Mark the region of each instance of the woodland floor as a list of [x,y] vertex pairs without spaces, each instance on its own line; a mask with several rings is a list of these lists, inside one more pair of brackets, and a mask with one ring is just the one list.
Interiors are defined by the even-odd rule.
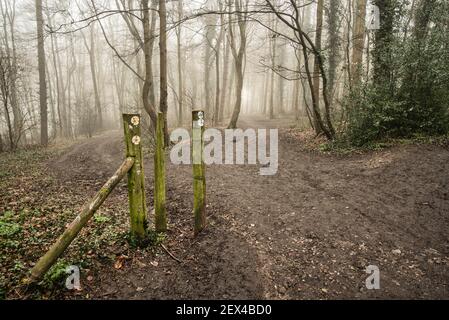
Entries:
[[[81,265],[82,291],[72,292],[53,285],[50,278],[38,293],[26,296],[17,289],[21,279],[37,259],[76,215],[76,211],[98,190],[124,159],[121,132],[114,132],[79,141],[67,147],[54,147],[51,151],[33,150],[21,152],[17,155],[0,156],[0,216],[4,229],[0,235],[0,283],[6,298],[137,299],[262,299],[449,298],[449,147],[429,144],[411,144],[395,146],[384,150],[348,155],[325,154],[306,150],[297,131],[285,128],[280,134],[278,175],[260,176],[258,166],[207,166],[208,227],[196,240],[192,236],[192,167],[167,165],[167,194],[170,229],[163,243],[181,262],[177,262],[159,247],[155,249],[131,249],[126,240],[128,204],[126,182],[122,182],[64,256],[62,263]],[[381,278],[381,290],[367,290],[365,285],[367,265],[378,265]],[[152,158],[148,154],[145,161],[148,205],[152,209]],[[243,120],[242,126],[266,127],[270,124],[259,121],[254,123]]]

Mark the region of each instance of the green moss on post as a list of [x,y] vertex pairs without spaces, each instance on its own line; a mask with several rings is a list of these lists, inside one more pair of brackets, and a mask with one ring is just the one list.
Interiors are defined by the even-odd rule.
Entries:
[[206,190],[205,167],[203,159],[204,141],[203,142],[204,126],[204,111],[192,111],[192,141],[191,145],[192,149],[193,171],[194,183],[193,187],[194,193],[194,206],[193,210],[194,218],[194,233],[196,237],[206,226]]
[[165,172],[165,155],[164,126],[164,114],[160,112],[158,114],[156,132],[156,148],[154,158],[154,165],[155,187],[155,228],[157,232],[163,232],[167,231],[166,197]]
[[146,236],[147,227],[146,206],[144,183],[144,176],[142,152],[141,139],[141,118],[139,114],[123,114],[123,120],[126,149],[126,157],[133,157],[135,160],[134,165],[128,173],[128,189],[130,213],[131,237],[138,241],[143,240]]

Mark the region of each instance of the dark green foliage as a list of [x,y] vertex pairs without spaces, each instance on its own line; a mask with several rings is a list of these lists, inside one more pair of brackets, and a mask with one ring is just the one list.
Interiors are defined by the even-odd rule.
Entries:
[[[392,21],[387,19],[387,31],[385,26],[378,32],[374,52],[374,69],[373,78],[361,88],[355,88],[346,98],[344,105],[347,112],[347,122],[343,140],[355,146],[363,146],[371,142],[391,138],[410,137],[416,135],[443,135],[449,131],[449,54],[448,37],[449,5],[445,1],[434,0],[430,1],[421,1],[417,7],[414,19],[415,25],[406,37],[403,32],[397,31],[398,18],[397,14],[383,14],[389,17],[397,17]],[[395,11],[401,10],[398,1],[380,1],[384,5],[396,2]]]
[[51,267],[51,268],[48,272],[44,277],[40,284],[43,287],[48,289],[61,288],[63,287],[65,280],[66,279],[68,275],[66,271],[68,266],[68,265],[65,261],[61,260]]
[[130,233],[127,234],[126,237],[129,244],[134,248],[149,249],[151,250],[162,244],[166,237],[165,233],[160,233],[150,229],[147,229],[146,234],[146,235],[143,239],[139,239],[135,237]]
[[441,134],[447,132],[448,128],[449,88],[449,50],[447,34],[448,30],[449,7],[447,3],[432,0],[425,2],[417,13],[415,30],[412,38],[405,44],[403,62],[400,71],[403,80],[398,98],[405,102],[405,106],[410,110],[409,121],[414,131],[431,134]]

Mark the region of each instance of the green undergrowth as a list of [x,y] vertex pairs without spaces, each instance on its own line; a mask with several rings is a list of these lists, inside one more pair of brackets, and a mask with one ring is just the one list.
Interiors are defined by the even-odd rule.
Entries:
[[380,141],[374,141],[361,146],[354,146],[342,139],[337,139],[334,141],[323,143],[319,145],[319,151],[323,153],[345,155],[365,153],[372,151],[379,151],[401,145],[420,145],[425,144],[430,145],[434,145],[442,147],[449,147],[449,135],[437,136],[432,136],[416,135],[409,138],[393,138]]
[[163,243],[167,236],[163,233],[159,233],[153,230],[147,230],[146,238],[142,239],[136,239],[129,233],[127,233],[126,238],[130,245],[134,248],[147,249],[152,250],[156,248]]
[[106,201],[61,257],[32,292],[23,296],[24,279],[28,278],[29,272],[38,260],[63,232],[68,224],[76,217],[80,209],[98,189],[97,181],[85,182],[80,186],[79,181],[60,181],[47,166],[62,153],[65,149],[52,147],[47,149],[38,148],[0,155],[0,229],[0,299],[47,299],[62,298],[73,293],[64,288],[67,266],[74,265],[79,266],[82,277],[114,266],[115,262],[123,256],[146,254],[153,255],[158,245],[164,240],[164,236],[150,232],[144,242],[137,247],[128,235],[129,223],[127,194],[120,198],[118,190]]

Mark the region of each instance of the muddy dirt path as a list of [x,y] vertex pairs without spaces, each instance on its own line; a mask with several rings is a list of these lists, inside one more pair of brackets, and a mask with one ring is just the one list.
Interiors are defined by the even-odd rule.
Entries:
[[[167,195],[170,229],[165,243],[171,252],[183,262],[177,262],[162,251],[156,256],[130,262],[125,268],[118,270],[106,263],[94,283],[88,287],[92,298],[161,299],[185,298],[190,299],[240,299],[381,298],[449,298],[449,150],[434,146],[402,146],[370,154],[339,157],[305,152],[292,136],[282,130],[279,143],[279,170],[276,176],[259,176],[259,166],[207,166],[207,179],[208,227],[197,239],[192,239],[192,175],[190,166],[167,165]],[[50,168],[59,180],[98,181],[99,186],[113,172],[124,158],[120,132],[113,132],[78,144],[53,163]],[[380,290],[367,290],[365,286],[365,268],[370,265],[379,266],[382,286]],[[152,161],[148,155],[145,160],[148,208],[152,209]],[[117,209],[126,210],[126,188],[119,188],[114,196],[123,200],[115,202]],[[266,122],[242,120],[242,127],[272,127]]]

